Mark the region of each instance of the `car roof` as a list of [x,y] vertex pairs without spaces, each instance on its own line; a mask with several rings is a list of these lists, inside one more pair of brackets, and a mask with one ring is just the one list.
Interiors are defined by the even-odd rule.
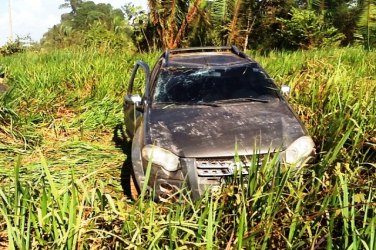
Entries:
[[204,67],[224,67],[244,65],[246,64],[255,63],[255,62],[247,57],[244,53],[239,51],[235,46],[230,47],[205,47],[182,49],[178,49],[165,52],[162,56],[165,59],[163,67],[191,67],[195,68]]

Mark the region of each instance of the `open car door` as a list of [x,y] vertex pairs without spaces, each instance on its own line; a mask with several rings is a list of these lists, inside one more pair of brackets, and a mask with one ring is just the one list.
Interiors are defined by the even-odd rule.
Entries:
[[[124,99],[124,103],[123,107],[125,116],[124,121],[126,128],[127,135],[132,139],[138,126],[141,120],[143,114],[144,104],[145,99],[144,98],[145,93],[142,93],[142,88],[147,89],[149,82],[150,70],[148,66],[145,62],[141,61],[137,61],[132,73],[127,93]],[[143,72],[138,72],[141,70]]]

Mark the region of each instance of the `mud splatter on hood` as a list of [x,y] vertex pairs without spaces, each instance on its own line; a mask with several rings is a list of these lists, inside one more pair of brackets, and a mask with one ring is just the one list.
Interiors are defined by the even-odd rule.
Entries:
[[283,102],[275,102],[273,103],[251,103],[233,104],[219,107],[177,106],[165,108],[153,108],[149,114],[147,122],[147,133],[146,137],[147,143],[153,143],[172,152],[181,157],[221,157],[234,155],[235,144],[236,142],[239,154],[253,154],[255,146],[260,153],[284,149],[295,140],[306,133],[301,125],[294,115]]

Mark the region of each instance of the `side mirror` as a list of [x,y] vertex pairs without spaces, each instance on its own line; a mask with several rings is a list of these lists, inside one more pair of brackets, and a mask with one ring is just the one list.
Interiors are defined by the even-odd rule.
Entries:
[[125,100],[132,103],[133,104],[135,109],[140,112],[144,112],[142,111],[144,110],[141,96],[138,94],[134,95],[126,95]]
[[132,103],[137,106],[141,103],[142,99],[140,95],[136,94],[138,95],[131,95],[130,98],[129,98]]
[[281,89],[281,93],[284,95],[288,95],[290,92],[290,87],[286,85],[282,85]]

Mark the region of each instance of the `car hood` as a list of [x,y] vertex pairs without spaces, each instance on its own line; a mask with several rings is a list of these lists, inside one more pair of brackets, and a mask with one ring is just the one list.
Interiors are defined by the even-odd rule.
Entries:
[[255,152],[262,153],[273,152],[279,150],[283,150],[295,140],[300,137],[306,134],[305,130],[296,117],[284,101],[277,101],[272,103],[250,103],[234,104],[216,107],[192,106],[176,106],[163,109],[154,108],[149,110],[149,114],[146,123],[146,143],[150,143],[169,150],[180,157],[193,157],[197,158],[208,157],[220,157],[233,156],[235,152],[235,146],[239,155],[250,155]]

